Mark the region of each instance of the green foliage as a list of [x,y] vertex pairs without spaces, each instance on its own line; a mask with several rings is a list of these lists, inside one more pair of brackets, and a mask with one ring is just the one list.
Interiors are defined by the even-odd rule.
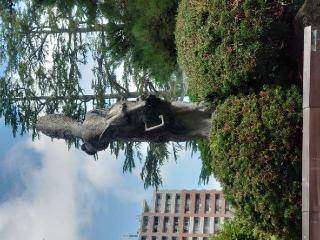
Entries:
[[[37,116],[37,112],[34,106],[31,101],[26,98],[26,100],[22,102],[17,102],[13,99],[16,95],[17,90],[13,88],[11,82],[6,82],[4,78],[0,78],[0,118],[4,117],[5,124],[10,126],[12,130],[13,136],[16,136],[17,132],[19,131],[21,135],[30,129],[34,128],[36,122]],[[8,96],[7,98],[3,98],[2,96]]]
[[0,12],[4,11],[8,11],[8,12],[12,13],[14,12],[14,8],[15,2],[12,0],[0,0]]
[[175,33],[178,56],[178,60],[188,79],[190,94],[198,100],[203,100],[207,97],[218,99],[223,99],[231,94],[236,94],[240,92],[247,92],[251,89],[258,90],[265,84],[278,83],[284,85],[289,85],[296,81],[298,76],[293,46],[294,33],[292,24],[294,15],[301,4],[302,0],[272,0],[268,1],[260,0],[246,0],[234,1],[214,0],[210,1],[182,0],[179,6]]
[[[5,117],[5,124],[12,126],[13,136],[20,130],[21,134],[31,130],[33,137],[36,137],[35,126],[37,115],[42,111],[48,113],[56,113],[60,112],[75,119],[82,120],[87,110],[86,105],[87,100],[83,98],[84,92],[80,83],[81,78],[80,65],[87,63],[87,55],[89,50],[94,61],[92,87],[97,96],[95,105],[101,108],[105,107],[104,93],[107,87],[111,87],[111,77],[115,69],[108,58],[106,51],[106,41],[101,26],[92,26],[88,14],[85,10],[93,3],[84,4],[83,0],[67,1],[34,1],[28,0],[21,8],[19,4],[14,5],[14,11],[2,12],[0,24],[0,64],[5,63],[6,68],[3,76],[0,81],[1,86],[0,93],[0,116]],[[89,38],[89,34],[93,31],[97,32],[95,37]],[[72,141],[76,146],[78,141]]]
[[33,4],[37,6],[42,6],[46,8],[58,7],[56,8],[59,9],[60,15],[61,13],[64,17],[72,15],[72,11],[74,11],[74,7],[76,6],[83,14],[85,14],[91,23],[94,23],[96,16],[97,10],[97,6],[94,1],[82,0],[67,0],[69,1],[61,0],[33,0]]
[[213,172],[213,169],[211,163],[212,160],[210,152],[209,147],[210,142],[206,139],[201,139],[197,141],[198,144],[198,148],[200,152],[202,164],[202,167],[199,178],[199,185],[200,183],[207,184],[209,180],[209,179]]
[[[146,91],[155,91],[149,77],[159,78],[162,82],[168,80],[174,68],[176,60],[173,37],[174,21],[175,12],[177,7],[177,1],[143,1],[109,0],[104,4],[96,4],[92,1],[82,0],[59,1],[51,0],[29,0],[24,2],[23,6],[5,1],[0,1],[0,64],[5,64],[6,68],[4,73],[0,80],[0,117],[4,118],[5,124],[11,126],[13,135],[31,132],[34,139],[37,135],[35,127],[38,115],[45,114],[61,113],[79,121],[83,120],[87,111],[87,102],[92,100],[94,108],[105,108],[107,105],[105,97],[106,92],[117,92],[119,96],[125,98],[133,79],[139,92]],[[157,188],[161,183],[160,167],[169,156],[167,144],[160,144],[150,143],[144,160],[140,149],[140,143],[128,142],[111,142],[110,146],[111,152],[118,157],[120,151],[123,151],[125,158],[122,172],[130,172],[135,167],[134,156],[144,163],[141,175],[146,187],[153,186]],[[81,72],[81,67],[88,62],[88,55],[92,61],[92,79],[82,79]],[[91,87],[95,94],[95,99],[85,95],[81,80],[91,81]],[[167,86],[172,86],[173,92],[178,92],[182,83],[176,78]],[[119,81],[115,73],[118,67],[123,63],[124,77]],[[72,138],[67,140],[67,145],[78,147],[81,139]],[[173,154],[175,159],[180,148],[172,144]],[[138,81],[139,77],[142,81],[141,90]],[[169,95],[170,91],[165,92]]]
[[131,13],[134,17],[132,30],[133,38],[132,58],[133,62],[146,71],[159,82],[165,82],[169,80],[171,75],[176,69],[176,53],[174,39],[175,18],[178,5],[178,0],[164,0],[160,1],[156,0],[137,0],[135,1],[130,1]]
[[254,94],[241,97],[230,97],[222,104],[217,107],[212,122],[210,137],[210,150],[206,149],[204,163],[209,164],[209,150],[211,157],[209,168],[213,170],[214,174],[221,183],[227,195],[236,205],[238,214],[243,216],[260,229],[285,239],[300,239],[301,221],[301,137],[302,128],[301,96],[295,86],[285,90],[279,87],[265,87],[258,95]]
[[[200,181],[206,182],[211,173],[221,182],[227,195],[236,205],[238,214],[254,227],[254,229],[276,235],[281,239],[298,239],[301,235],[301,126],[302,122],[301,107],[301,97],[297,89],[290,85],[298,83],[298,68],[296,64],[295,39],[292,23],[294,15],[303,1],[297,0],[268,1],[258,0],[223,1],[219,0],[206,1],[190,0],[182,0],[179,6],[175,34],[177,47],[178,61],[187,77],[191,99],[196,101],[211,100],[217,105],[212,124],[210,139],[198,141],[203,165]],[[270,239],[270,235],[265,238],[252,234],[252,228],[246,228],[243,222],[237,220],[226,226],[226,231],[213,239]],[[264,84],[282,86],[280,87],[265,87],[261,90]]]
[[100,6],[100,10],[109,20],[109,26],[107,30],[108,46],[113,58],[119,60],[127,61],[131,69],[142,72],[159,83],[164,83],[168,81],[173,73],[177,72],[176,53],[174,39],[175,18],[178,5],[178,0],[165,0],[161,1],[155,0],[136,0],[128,1],[114,0]]
[[141,179],[143,179],[145,188],[149,186],[153,186],[157,189],[162,183],[162,179],[160,173],[160,168],[168,158],[169,157],[169,153],[167,150],[166,144],[164,143],[149,143],[149,146],[148,146],[146,159],[143,166],[141,174]]
[[277,240],[278,238],[269,234],[261,232],[257,228],[246,221],[245,220],[238,217],[235,217],[235,218],[224,223],[221,230],[216,234],[212,235],[209,240]]
[[161,168],[165,163],[169,161],[170,157],[169,147],[173,148],[172,149],[172,155],[175,161],[177,161],[179,151],[184,149],[186,150],[190,150],[193,154],[196,150],[195,142],[188,142],[185,148],[178,143],[147,143],[146,148],[146,156],[143,156],[141,149],[142,143],[140,142],[123,142],[118,141],[110,143],[110,147],[111,153],[115,155],[118,158],[120,152],[124,153],[123,173],[130,172],[136,167],[135,159],[138,159],[142,164],[143,162],[142,170],[140,174],[141,179],[144,183],[144,188],[153,187],[157,189],[162,185]]

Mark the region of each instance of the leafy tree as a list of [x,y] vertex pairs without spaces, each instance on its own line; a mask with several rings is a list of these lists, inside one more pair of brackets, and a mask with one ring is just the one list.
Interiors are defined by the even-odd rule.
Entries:
[[[55,4],[50,8],[27,1],[23,8],[16,8],[14,12],[3,11],[1,15],[1,43],[2,49],[0,62],[7,64],[5,74],[1,80],[3,94],[1,95],[3,104],[3,111],[8,111],[5,115],[11,117],[6,119],[6,123],[11,122],[14,135],[17,128],[16,124],[21,123],[23,134],[34,122],[35,116],[31,117],[31,112],[38,114],[44,107],[48,114],[62,109],[63,114],[81,119],[86,109],[86,103],[89,96],[85,96],[80,84],[81,76],[79,66],[88,63],[88,55],[94,60],[92,87],[97,96],[95,105],[101,108],[105,106],[105,93],[108,87],[110,92],[116,91],[121,97],[129,97],[128,84],[128,78],[121,84],[117,81],[115,72],[119,63],[114,62],[108,55],[106,37],[105,38],[107,24],[97,22],[93,24],[88,19],[84,10],[80,7],[66,6],[63,12],[58,11]],[[20,115],[20,120],[11,118]]]
[[[21,135],[30,130],[34,138],[36,135],[35,125],[38,115],[44,112],[48,114],[62,111],[65,114],[70,116],[70,112],[73,118],[82,119],[87,111],[88,107],[88,104],[98,107],[103,101],[103,107],[105,107],[116,99],[120,99],[124,96],[120,94],[84,95],[37,95],[38,93],[34,90],[32,85],[27,85],[20,86],[1,77],[0,80],[0,117],[4,117],[5,123],[6,125],[10,125],[14,136],[15,136],[19,130]],[[137,92],[129,92],[129,97],[137,98],[140,94]],[[66,105],[72,101],[74,105]]]
[[132,60],[135,65],[150,73],[150,75],[160,82],[165,82],[169,79],[173,72],[178,71],[176,60],[176,52],[174,38],[175,18],[177,11],[178,1],[166,0],[161,1],[153,0],[137,0],[135,1],[130,1],[129,8],[130,6],[130,14],[133,15],[132,38],[133,45],[132,50]]
[[107,3],[99,5],[99,9],[103,15],[107,17],[110,22],[110,27],[108,30],[108,36],[109,48],[114,59],[121,59],[127,64],[129,69],[136,71],[141,72],[150,79],[154,79],[158,83],[165,84],[170,78],[181,78],[179,70],[176,61],[176,53],[174,39],[175,16],[177,11],[178,1],[174,0],[157,1],[155,0],[148,1],[142,0],[114,0]]
[[[110,32],[116,26],[120,26],[116,20],[129,18],[121,15],[118,9],[108,12],[104,17],[97,9],[97,5],[87,1],[77,0],[79,1],[26,1],[23,7],[16,6],[14,12],[2,10],[0,30],[2,52],[1,50],[0,61],[8,65],[1,83],[5,89],[10,90],[10,95],[2,95],[2,102],[6,102],[6,108],[10,113],[11,118],[6,119],[6,123],[10,123],[16,135],[17,124],[21,123],[23,133],[34,123],[35,117],[31,118],[30,112],[39,112],[44,109],[49,113],[62,109],[63,113],[72,117],[81,119],[86,109],[86,103],[89,96],[84,96],[84,92],[80,82],[82,78],[79,67],[92,61],[93,65],[92,89],[97,97],[94,103],[96,107],[101,108],[105,107],[106,101],[106,91],[115,92],[124,98],[132,96],[128,90],[130,85],[134,84],[140,93],[145,92],[155,92],[156,89],[148,74],[135,68],[127,61],[127,56],[122,59],[118,59],[111,53],[115,46],[110,45]],[[183,96],[183,82],[177,79],[160,87],[168,92],[165,97],[171,98],[175,95]],[[121,80],[117,79],[115,73],[122,64],[124,72]],[[89,9],[96,9],[93,17],[88,13]],[[12,117],[20,115],[20,119],[11,119]],[[118,44],[120,48],[127,49],[122,44]],[[119,1],[115,1],[113,6],[118,6]],[[19,99],[24,101],[16,104],[14,103]],[[28,110],[29,114],[23,114]]]
[[[154,92],[159,88],[152,84],[148,74],[141,72],[137,69],[131,70],[130,65],[123,59],[116,59],[112,57],[108,40],[110,30],[114,26],[112,21],[108,21],[98,10],[93,14],[89,13],[92,4],[80,1],[25,1],[22,6],[18,4],[14,6],[13,11],[8,11],[7,6],[1,5],[0,37],[1,43],[0,63],[7,65],[4,76],[0,80],[0,117],[4,117],[5,123],[11,126],[14,136],[18,133],[23,134],[29,131],[36,137],[35,124],[39,114],[48,113],[61,113],[81,121],[87,111],[87,103],[93,100],[93,107],[104,108],[111,102],[110,98],[122,98],[135,97],[145,91]],[[168,157],[169,144],[150,144],[141,176],[145,181],[146,187],[151,185],[157,187],[161,184],[161,177],[159,173],[159,168]],[[133,155],[135,153],[142,162],[142,157],[139,147],[140,143],[124,142],[113,142],[110,146],[112,153],[118,155],[121,150],[125,153],[124,171],[131,171],[135,166]],[[85,94],[81,84],[81,66],[88,63],[88,61],[93,61],[93,76],[92,83],[93,95]],[[122,63],[124,67],[124,74],[121,80],[117,79],[115,72]],[[161,89],[166,89],[170,86],[180,89],[182,82],[171,83]],[[133,93],[129,93],[129,86],[133,82],[139,91]],[[67,142],[69,146],[80,144],[74,138]],[[173,97],[168,90],[165,97]],[[173,148],[177,151],[177,145],[173,143]]]
[[[0,28],[2,41],[2,45],[6,50],[1,56],[1,62],[7,65],[4,76],[1,80],[2,86],[10,92],[10,96],[5,92],[1,95],[2,101],[6,103],[0,107],[9,110],[8,106],[19,114],[22,127],[22,133],[28,129],[24,126],[30,126],[31,120],[26,112],[30,112],[38,113],[45,106],[47,112],[54,112],[63,107],[63,113],[70,116],[81,118],[85,109],[84,102],[77,102],[76,98],[84,93],[80,85],[81,76],[79,66],[87,63],[88,42],[88,37],[83,37],[82,34],[95,32],[99,35],[103,35],[102,24],[97,24],[93,26],[86,22],[86,19],[79,9],[72,15],[64,17],[58,12],[53,9],[47,9],[43,8],[39,5],[33,5],[29,2],[25,2],[26,5],[22,8],[16,8],[15,13],[10,13],[4,12],[1,16],[1,24]],[[99,73],[104,75],[109,74],[105,78],[105,82],[93,82],[94,87],[106,89],[107,85],[107,79],[113,79],[108,82],[113,84],[114,80],[113,68],[103,61],[104,69]],[[35,96],[51,96],[51,101],[45,104],[43,102],[35,101]],[[60,96],[65,96],[64,101],[54,101]],[[17,100],[17,97],[25,99],[16,104],[12,100]],[[92,47],[92,54],[97,50]],[[115,87],[120,84],[114,83]],[[19,123],[15,118],[14,122]],[[105,61],[109,61],[106,57]]]

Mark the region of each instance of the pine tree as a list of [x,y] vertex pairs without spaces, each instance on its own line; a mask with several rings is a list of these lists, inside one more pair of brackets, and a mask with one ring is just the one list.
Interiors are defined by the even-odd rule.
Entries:
[[[33,138],[37,137],[35,126],[38,116],[45,113],[60,113],[82,121],[88,109],[88,102],[92,101],[92,105],[96,108],[103,108],[109,105],[112,98],[123,98],[136,97],[143,92],[154,92],[160,87],[155,85],[149,73],[138,67],[134,67],[131,61],[129,40],[126,36],[124,29],[129,29],[129,15],[122,16],[123,4],[113,4],[117,8],[103,14],[95,9],[97,5],[89,6],[83,1],[24,1],[25,5],[17,4],[10,4],[6,1],[2,1],[0,7],[0,64],[6,66],[5,73],[0,79],[0,117],[4,118],[5,124],[11,126],[13,135],[31,132]],[[159,167],[169,158],[168,149],[170,143],[150,143],[141,176],[144,181],[146,187],[151,185],[157,187],[161,184],[161,177],[159,173]],[[118,155],[121,150],[125,153],[125,160],[123,168],[124,172],[131,171],[135,166],[133,155],[136,155],[140,161],[143,161],[139,143],[127,142],[113,142],[110,146],[112,153]],[[177,96],[184,96],[184,91],[182,79],[177,78],[173,81],[160,85],[164,97],[173,99]],[[91,95],[86,95],[81,84],[81,66],[88,63],[93,62],[91,85],[95,93]],[[115,72],[120,65],[123,65],[123,76],[121,80],[117,79]],[[67,142],[69,146],[73,145],[78,146],[79,142],[74,138]],[[124,53],[119,59],[112,53],[121,49]],[[173,143],[174,155],[176,159],[179,145]],[[136,85],[137,91],[132,93],[128,89],[131,84]],[[118,41],[117,45],[113,45],[112,38]],[[170,87],[174,91],[167,91]]]

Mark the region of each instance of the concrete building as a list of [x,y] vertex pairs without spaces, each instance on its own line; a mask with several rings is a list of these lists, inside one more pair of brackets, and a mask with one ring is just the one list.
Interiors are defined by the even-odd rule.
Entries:
[[139,240],[207,240],[209,235],[218,231],[222,223],[233,216],[231,205],[224,199],[224,195],[222,191],[214,190],[163,190],[154,193],[153,200],[151,206],[144,200],[143,207],[143,211],[141,217],[141,225],[139,231]]

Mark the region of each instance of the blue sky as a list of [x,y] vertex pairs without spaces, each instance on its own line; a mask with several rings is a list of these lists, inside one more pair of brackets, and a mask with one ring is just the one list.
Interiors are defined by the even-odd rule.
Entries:
[[[139,175],[142,165],[138,165],[132,174],[122,174],[123,154],[117,160],[108,150],[99,154],[99,160],[95,161],[84,153],[76,149],[68,149],[64,142],[60,140],[52,140],[44,135],[33,143],[29,135],[12,137],[11,129],[4,126],[4,121],[0,118],[0,239],[9,240],[49,240],[53,239],[66,240],[104,240],[125,239],[124,235],[136,233],[139,225],[138,218],[141,211],[142,199],[151,200],[153,189],[144,189]],[[192,158],[190,152],[181,151],[177,164],[172,158],[162,167],[163,189],[219,188],[218,184],[212,178],[207,186],[198,186],[198,178],[201,167],[201,162],[197,153]],[[146,149],[145,145],[142,150]]]

